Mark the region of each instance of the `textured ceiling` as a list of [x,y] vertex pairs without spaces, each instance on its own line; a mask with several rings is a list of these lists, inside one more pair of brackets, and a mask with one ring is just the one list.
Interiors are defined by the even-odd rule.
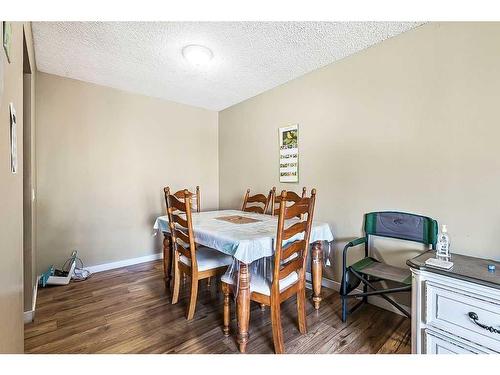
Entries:
[[[34,22],[33,29],[37,67],[40,71],[142,94],[215,110],[221,110],[318,68],[338,60],[381,41],[420,25],[413,22],[158,22]],[[182,57],[181,49],[187,44],[200,44],[209,47],[215,55],[209,67],[196,69]]]

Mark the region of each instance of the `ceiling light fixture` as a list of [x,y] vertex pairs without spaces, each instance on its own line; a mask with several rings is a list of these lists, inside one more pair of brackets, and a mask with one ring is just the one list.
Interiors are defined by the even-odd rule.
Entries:
[[182,54],[184,58],[192,64],[196,66],[200,66],[207,65],[213,57],[213,52],[208,48],[204,46],[200,45],[196,45],[192,44],[194,45],[189,45],[185,46],[182,50]]

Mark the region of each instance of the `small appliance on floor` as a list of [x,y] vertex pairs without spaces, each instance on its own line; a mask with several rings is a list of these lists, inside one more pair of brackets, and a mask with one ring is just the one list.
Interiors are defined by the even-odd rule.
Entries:
[[77,252],[75,250],[71,256],[69,260],[70,266],[69,271],[65,271],[56,269],[53,265],[44,273],[40,277],[39,284],[41,287],[45,287],[48,285],[67,285],[70,281],[74,274],[75,269],[76,265]]

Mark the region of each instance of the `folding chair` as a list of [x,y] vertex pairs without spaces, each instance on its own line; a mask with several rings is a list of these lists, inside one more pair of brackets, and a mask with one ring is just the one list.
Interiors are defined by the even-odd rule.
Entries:
[[[384,263],[374,258],[371,253],[369,243],[370,236],[384,237],[416,242],[435,248],[437,240],[438,228],[438,222],[428,217],[408,213],[396,212],[374,212],[365,214],[364,230],[365,236],[349,242],[343,250],[343,271],[340,292],[342,303],[342,322],[346,321],[348,313],[352,313],[367,301],[368,296],[379,295],[409,318],[409,313],[399,304],[386,294],[411,291],[411,273],[409,269],[392,266]],[[365,248],[365,257],[352,265],[347,266],[347,252],[351,248],[363,244]],[[375,287],[377,282],[388,281],[396,283],[396,287],[383,289]],[[362,298],[352,309],[348,311],[347,304],[348,298]],[[363,293],[348,294],[358,287],[363,282]]]

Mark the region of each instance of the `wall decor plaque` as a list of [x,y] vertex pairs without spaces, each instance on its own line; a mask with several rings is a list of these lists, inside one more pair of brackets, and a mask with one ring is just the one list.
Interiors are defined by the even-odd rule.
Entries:
[[298,124],[296,124],[291,126],[285,127],[279,129],[280,163],[279,171],[280,177],[279,182],[298,182],[298,163],[299,158],[298,139]]

